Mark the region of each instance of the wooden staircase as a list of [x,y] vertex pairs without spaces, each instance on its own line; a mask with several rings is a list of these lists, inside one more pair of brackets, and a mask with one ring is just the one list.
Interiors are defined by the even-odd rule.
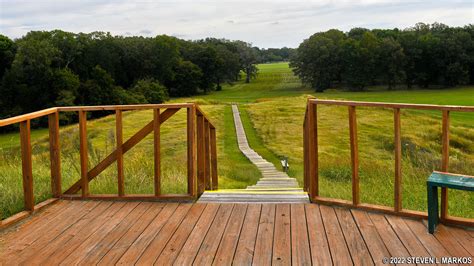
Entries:
[[262,178],[254,185],[249,186],[245,189],[231,189],[225,190],[207,191],[200,197],[199,202],[232,202],[236,203],[255,202],[269,203],[273,202],[284,203],[309,203],[308,194],[300,188],[296,179],[290,177],[285,173],[276,169],[274,165],[263,158],[249,146],[247,138],[240,118],[240,114],[237,105],[232,105],[233,114],[239,149],[259,170],[262,174]]

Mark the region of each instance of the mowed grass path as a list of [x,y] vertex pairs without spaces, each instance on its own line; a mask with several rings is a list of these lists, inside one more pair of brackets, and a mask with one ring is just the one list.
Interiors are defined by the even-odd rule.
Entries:
[[[279,156],[289,156],[291,168],[289,174],[302,184],[303,174],[302,145],[302,125],[307,97],[369,101],[421,103],[461,105],[474,105],[474,89],[469,87],[441,90],[383,91],[374,89],[370,91],[356,93],[332,90],[317,94],[301,84],[298,78],[294,76],[286,63],[259,65],[260,71],[257,79],[248,84],[241,82],[224,86],[222,91],[189,98],[172,99],[172,102],[198,102],[217,127],[219,176],[219,188],[243,188],[256,182],[260,175],[257,170],[238,150],[230,107],[230,103],[239,103],[242,119],[251,146],[264,157],[279,167]],[[393,115],[391,110],[358,108],[358,117],[361,188],[361,201],[393,206]],[[441,146],[440,112],[402,111],[403,169],[403,183],[404,209],[426,210],[426,178],[433,169],[439,169]],[[321,191],[322,196],[346,199],[351,199],[351,175],[347,107],[321,107],[319,113],[319,128]],[[164,192],[176,193],[185,192],[186,160],[184,121],[185,114],[181,111],[163,125],[162,141]],[[0,137],[1,158],[0,165],[0,192],[0,210],[4,216],[22,210],[21,165],[18,155],[18,134],[7,134]],[[452,113],[450,170],[457,173],[474,174],[474,114]],[[125,156],[126,193],[152,193],[153,162],[152,157],[152,140],[151,135]],[[114,148],[114,117],[110,116],[88,122],[91,166],[96,163]],[[34,134],[34,155],[35,194],[38,202],[49,197],[49,162],[46,130],[38,130]],[[77,125],[61,129],[64,188],[79,179]],[[471,193],[450,192],[450,214],[474,218],[474,198]],[[91,183],[92,193],[116,193],[116,171],[114,165]],[[150,111],[130,112],[124,117],[125,137],[130,136],[153,117]]]

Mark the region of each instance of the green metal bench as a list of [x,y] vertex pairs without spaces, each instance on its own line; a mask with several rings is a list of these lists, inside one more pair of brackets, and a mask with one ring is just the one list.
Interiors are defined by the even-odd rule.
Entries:
[[434,171],[430,176],[427,181],[428,207],[428,227],[429,233],[433,234],[437,224],[439,223],[438,202],[438,187],[442,187],[461,190],[474,191],[474,176],[461,175],[457,174],[447,173]]

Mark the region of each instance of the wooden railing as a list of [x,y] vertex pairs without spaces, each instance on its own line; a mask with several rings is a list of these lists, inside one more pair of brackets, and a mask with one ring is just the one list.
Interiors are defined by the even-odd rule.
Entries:
[[[450,135],[449,131],[450,119],[450,112],[474,112],[474,106],[450,106],[418,104],[384,103],[331,100],[308,99],[304,121],[303,131],[304,145],[304,188],[308,193],[312,202],[340,205],[397,214],[406,216],[426,218],[428,213],[404,209],[402,205],[402,170],[401,118],[400,120],[401,109],[434,110],[442,112],[442,154],[441,171],[448,172],[449,160],[449,149]],[[393,109],[394,121],[394,153],[395,157],[394,166],[395,171],[394,178],[394,207],[390,207],[363,203],[360,202],[359,181],[359,166],[356,107],[368,107]],[[319,164],[318,145],[318,136],[317,105],[324,105],[347,106],[348,110],[351,157],[352,181],[352,201],[323,197],[320,196],[318,164]],[[441,221],[449,223],[474,226],[474,219],[469,219],[458,217],[448,216],[448,191],[443,187],[441,194]]]
[[[0,120],[0,127],[19,123],[20,132],[23,187],[25,211],[1,221],[0,227],[5,226],[27,216],[32,212],[60,198],[77,199],[111,199],[134,200],[193,200],[203,193],[205,189],[218,189],[217,165],[216,129],[197,104],[191,103],[183,104],[155,104],[133,105],[92,106],[58,107]],[[161,185],[160,126],[176,113],[183,108],[187,110],[187,194],[162,194]],[[125,178],[123,169],[124,159],[123,155],[131,149],[153,131],[154,147],[153,151],[154,165],[154,194],[149,195],[125,194],[124,182]],[[53,198],[35,206],[31,143],[31,133],[30,120],[48,116],[51,178],[51,189]],[[70,187],[63,192],[61,178],[61,158],[59,133],[59,116],[60,112],[77,112],[79,117],[80,163],[80,179]],[[107,156],[95,166],[89,169],[87,137],[87,113],[96,111],[115,111],[115,117],[116,149]],[[115,161],[117,162],[117,182],[118,194],[94,195],[89,192],[89,182],[95,178]],[[123,141],[122,116],[123,112],[134,110],[153,110],[153,119],[126,141]],[[77,194],[80,190],[82,194]]]

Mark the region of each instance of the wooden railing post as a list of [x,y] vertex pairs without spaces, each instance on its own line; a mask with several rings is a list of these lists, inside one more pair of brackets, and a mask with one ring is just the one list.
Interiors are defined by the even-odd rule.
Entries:
[[217,155],[216,136],[216,129],[212,127],[210,129],[210,144],[211,154],[210,152],[211,159],[211,163],[212,183],[212,190],[217,190],[218,188],[218,181],[217,162]]
[[25,209],[28,211],[34,211],[34,200],[33,185],[32,162],[32,152],[31,148],[30,127],[30,120],[25,120],[27,121],[20,122],[20,135],[21,147],[22,169],[23,183],[24,199]]
[[349,106],[349,122],[350,138],[351,156],[352,178],[352,197],[353,205],[357,205],[360,203],[359,190],[359,168],[358,149],[357,128],[356,113],[355,106]]
[[311,200],[315,197],[319,196],[319,179],[318,166],[319,162],[318,157],[318,143],[317,120],[317,105],[308,101],[308,146],[309,150],[308,153],[309,175],[309,190],[308,188]]
[[196,179],[196,109],[194,105],[187,108],[187,168],[188,188],[188,192],[191,196],[196,197],[197,193],[196,188],[197,188]]
[[401,188],[402,178],[401,161],[402,157],[401,134],[401,127],[400,108],[394,108],[394,141],[395,163],[395,171],[394,194],[394,206],[395,212],[400,212],[402,209],[402,194],[401,196],[402,190]]
[[[450,132],[449,128],[450,124],[450,120],[449,111],[445,110],[442,116],[442,170],[443,172],[447,172],[449,165],[449,156],[450,136]],[[441,221],[447,220],[448,212],[448,189],[443,187],[441,190]]]
[[304,120],[303,125],[303,159],[304,165],[303,169],[304,173],[304,183],[303,188],[305,192],[308,192],[308,162],[308,153],[307,143],[308,145],[307,137],[308,121],[307,123],[308,117],[308,104],[307,104],[305,112]]
[[198,195],[202,194],[205,188],[205,160],[204,155],[205,157],[204,151],[205,147],[204,146],[204,117],[200,114],[198,114],[197,119],[197,173],[198,171],[197,176],[198,176],[197,180],[198,186],[197,185],[198,191]]
[[206,191],[211,189],[211,185],[210,160],[210,128],[208,120],[205,120],[204,127],[204,146],[205,144],[204,152],[205,168],[204,166],[205,173],[204,171],[205,181],[205,187]]
[[123,159],[123,129],[122,110],[116,110],[116,136],[117,164],[117,169],[118,191],[118,195],[120,196],[125,196],[124,181]]
[[57,198],[61,196],[62,192],[61,179],[61,169],[60,150],[59,127],[59,114],[60,113],[56,112],[48,115],[49,135],[50,157],[51,186],[52,193],[53,197]]
[[161,174],[160,141],[160,110],[158,109],[154,109],[154,121],[153,125],[154,131],[154,186],[155,196],[159,196],[161,193]]
[[79,127],[80,149],[80,159],[81,179],[81,183],[82,197],[86,197],[89,195],[89,191],[88,170],[88,161],[87,126],[86,127],[87,120],[87,116],[86,112],[81,110],[79,113]]

